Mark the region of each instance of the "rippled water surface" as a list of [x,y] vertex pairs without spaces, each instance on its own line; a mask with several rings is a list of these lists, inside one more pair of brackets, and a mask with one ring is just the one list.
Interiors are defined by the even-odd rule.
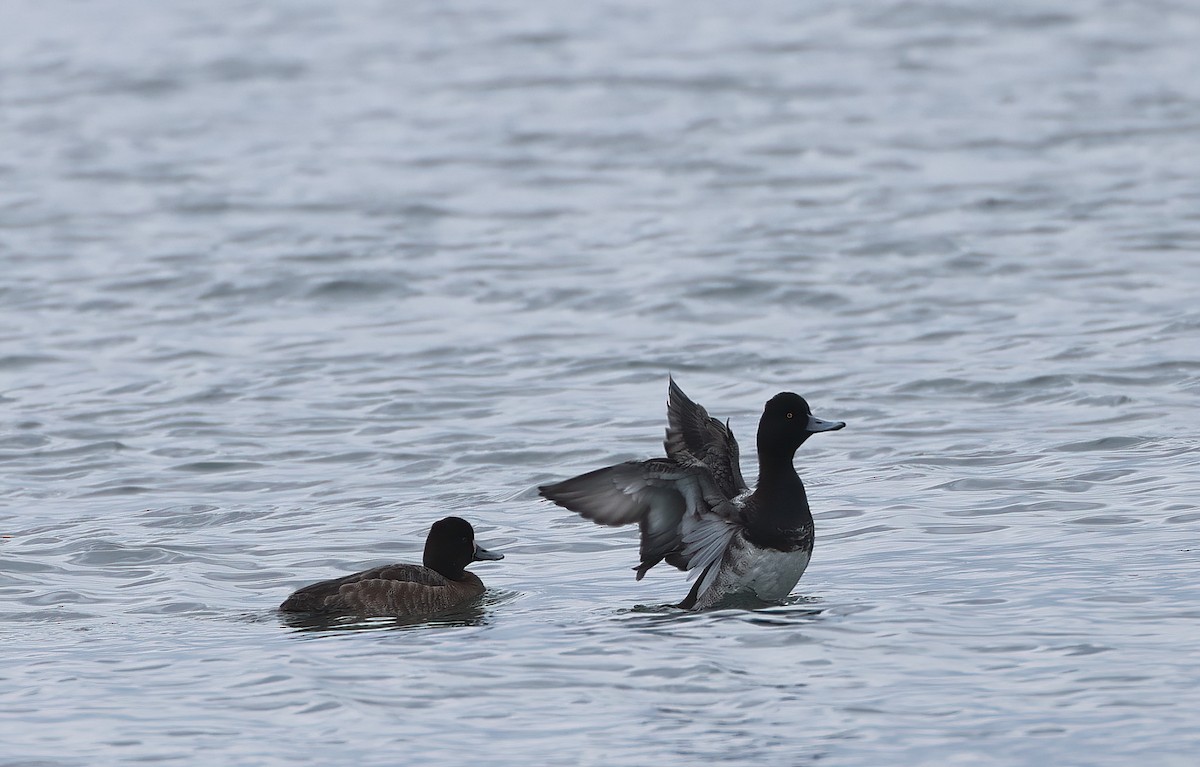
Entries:
[[[0,49],[0,764],[51,767],[106,764],[877,765],[1193,765],[1200,748],[1200,417],[1200,9],[1186,2],[589,3],[46,3],[6,0]],[[600,528],[536,499],[536,484],[661,450],[667,372],[740,435],[748,478],[753,476],[753,428],[766,398],[793,389],[848,429],[813,438],[796,457],[819,524],[815,558],[791,599],[776,608],[689,614],[670,609],[689,584],[664,566],[635,583],[636,530]],[[431,521],[460,513],[505,560],[474,567],[491,589],[481,605],[434,622],[304,626],[273,609],[296,586],[380,563],[416,559]]]

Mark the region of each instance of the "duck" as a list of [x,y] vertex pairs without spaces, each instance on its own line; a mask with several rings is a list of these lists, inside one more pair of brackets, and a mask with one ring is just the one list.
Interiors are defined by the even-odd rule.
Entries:
[[425,542],[422,565],[404,563],[381,566],[338,578],[319,582],[297,590],[282,603],[279,609],[284,612],[350,615],[365,617],[406,617],[432,615],[468,604],[486,592],[480,577],[464,569],[470,562],[503,560],[502,554],[486,550],[476,542],[473,526],[464,519],[452,516],[437,521],[431,526]]
[[811,435],[843,429],[846,422],[825,420],[814,416],[808,402],[798,394],[781,391],[766,402],[758,424],[757,445],[759,472],[756,487],[751,491],[742,476],[738,445],[728,420],[724,423],[712,417],[669,377],[665,458],[618,463],[538,488],[540,496],[602,526],[638,525],[640,532],[640,563],[634,567],[637,581],[661,561],[689,573],[696,581],[678,608],[696,611],[751,602],[778,603],[791,593],[809,564],[816,532],[805,489],[793,463],[796,451]]

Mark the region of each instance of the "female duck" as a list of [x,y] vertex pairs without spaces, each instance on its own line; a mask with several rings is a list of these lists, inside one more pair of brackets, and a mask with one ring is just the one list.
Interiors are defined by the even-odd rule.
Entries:
[[312,584],[297,591],[284,601],[279,609],[290,612],[327,613],[347,614],[367,617],[431,615],[462,605],[482,595],[486,589],[478,576],[463,569],[472,561],[504,559],[502,554],[489,552],[475,543],[473,527],[460,517],[447,517],[433,524],[426,539],[422,566],[411,564],[397,564],[378,567],[343,577]]
[[814,526],[804,487],[792,464],[796,449],[814,433],[843,429],[846,423],[825,421],[813,416],[807,402],[795,393],[779,393],[766,403],[757,434],[760,479],[752,492],[741,476],[738,446],[728,425],[709,417],[705,409],[691,400],[670,379],[665,449],[668,457],[618,464],[539,488],[542,496],[599,524],[614,526],[637,523],[641,529],[640,564],[636,569],[638,581],[653,566],[664,560],[676,568],[701,575],[679,607],[699,611],[749,597],[768,602],[782,600],[794,588],[809,562],[814,542]]

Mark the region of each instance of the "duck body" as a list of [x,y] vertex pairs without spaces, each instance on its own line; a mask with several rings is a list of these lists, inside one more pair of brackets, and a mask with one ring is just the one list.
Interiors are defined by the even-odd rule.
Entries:
[[452,580],[424,566],[412,564],[395,564],[370,569],[340,578],[322,581],[300,589],[287,598],[279,608],[286,612],[305,612],[332,613],[373,617],[436,614],[473,600],[486,592],[479,576],[465,571],[461,580]]
[[692,590],[679,606],[684,609],[704,610],[749,598],[762,602],[777,602],[787,597],[799,581],[807,567],[813,550],[812,541],[793,550],[787,551],[759,547],[748,541],[744,534],[734,533],[718,564],[715,577],[701,594],[701,586],[706,582],[702,578],[696,580]]
[[759,482],[752,492],[741,476],[738,447],[729,425],[713,419],[671,380],[669,385],[667,433],[664,446],[668,457],[613,465],[538,489],[544,497],[602,525],[638,524],[641,531],[641,563],[636,567],[638,580],[661,560],[698,578],[679,608],[701,610],[751,599],[774,603],[786,597],[799,581],[812,555],[815,533],[805,489],[792,463],[796,449],[812,434],[844,428],[844,423],[815,419],[805,399],[784,391],[767,402],[758,429]]
[[503,559],[503,555],[487,551],[475,544],[473,528],[461,518],[449,517],[433,524],[426,542],[423,565],[409,564],[385,565],[338,578],[319,582],[299,589],[282,602],[280,611],[353,615],[365,617],[399,617],[432,615],[464,605],[483,595],[485,586],[477,575],[464,569],[472,561]]

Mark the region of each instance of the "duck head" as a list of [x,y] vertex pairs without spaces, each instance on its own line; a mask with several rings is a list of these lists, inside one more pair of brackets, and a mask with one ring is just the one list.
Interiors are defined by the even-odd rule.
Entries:
[[791,392],[781,392],[767,402],[759,424],[757,442],[760,456],[770,454],[785,454],[790,457],[811,435],[819,432],[840,430],[846,426],[845,422],[823,420],[813,415],[810,406],[803,397]]
[[453,580],[461,579],[465,566],[474,561],[504,559],[502,554],[487,551],[475,541],[473,527],[466,521],[457,517],[447,517],[433,524],[427,537],[423,558],[424,565]]

